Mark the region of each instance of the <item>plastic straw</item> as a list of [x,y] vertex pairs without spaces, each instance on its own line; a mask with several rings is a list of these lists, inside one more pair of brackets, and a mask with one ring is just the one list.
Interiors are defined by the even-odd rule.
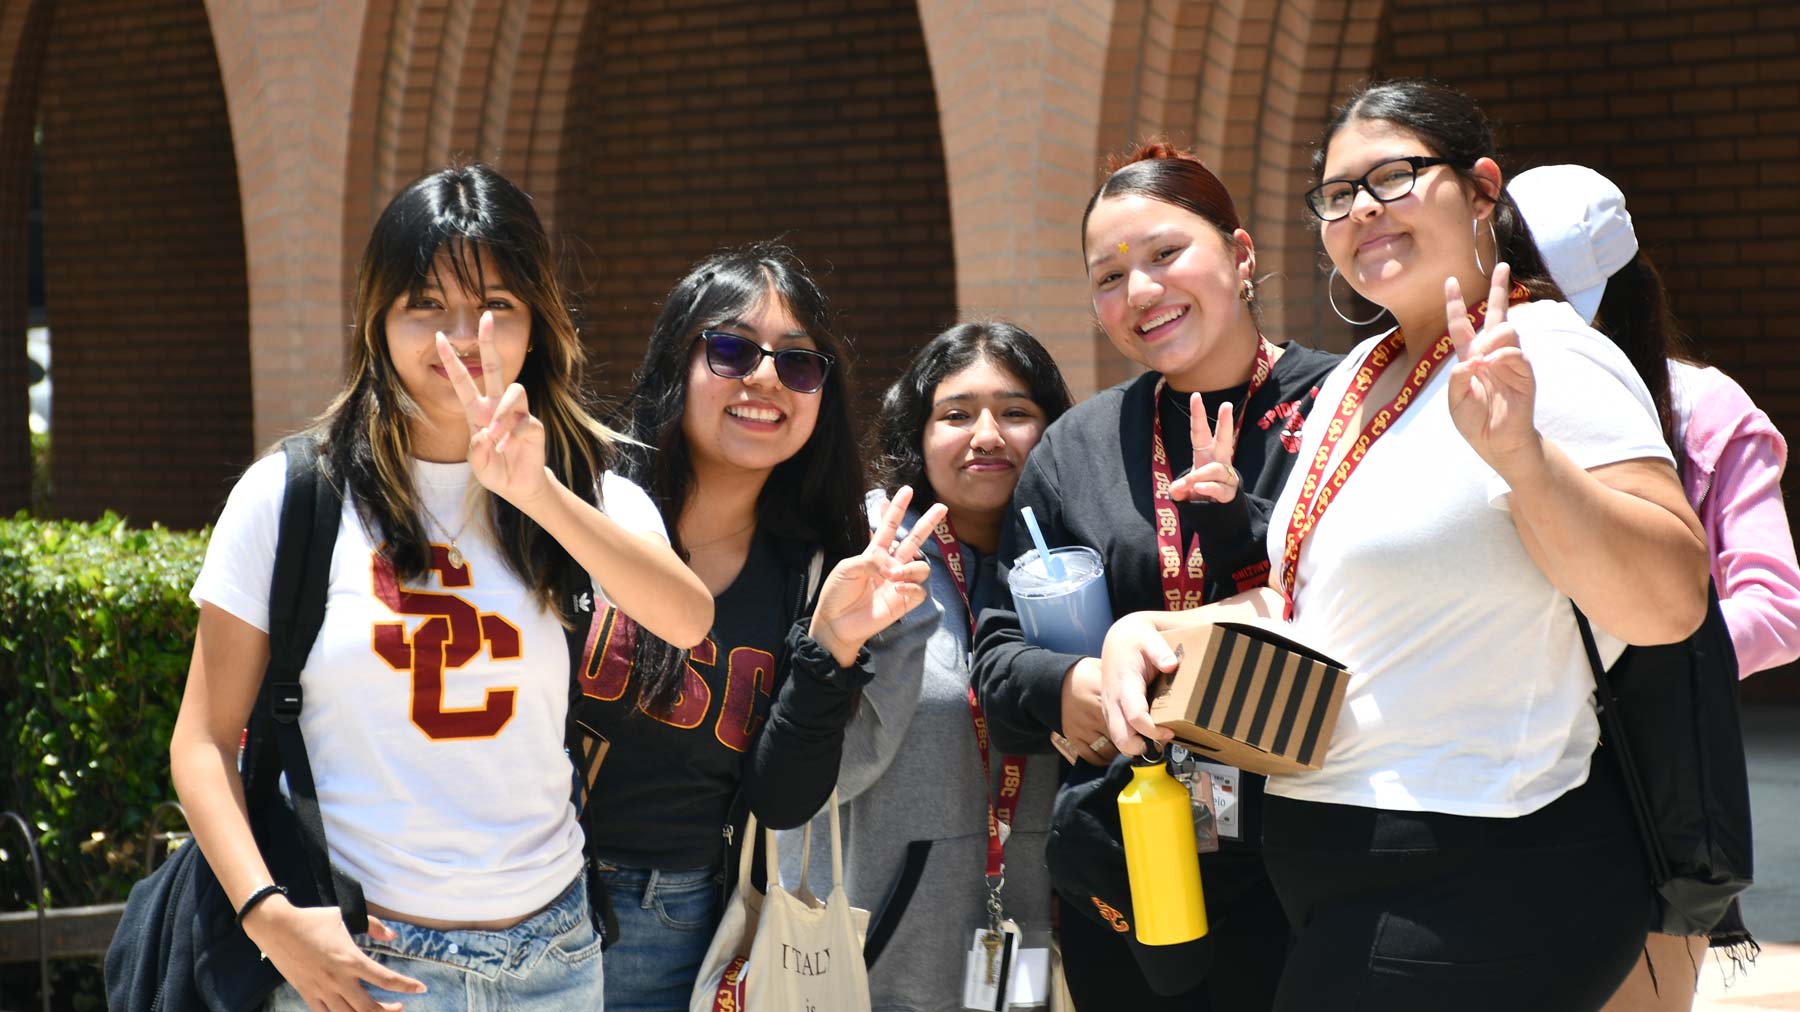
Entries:
[[1051,579],[1061,580],[1066,578],[1066,573],[1060,559],[1052,555],[1031,507],[1025,506],[1021,511],[1031,537],[1040,557],[1044,562],[1046,572]]

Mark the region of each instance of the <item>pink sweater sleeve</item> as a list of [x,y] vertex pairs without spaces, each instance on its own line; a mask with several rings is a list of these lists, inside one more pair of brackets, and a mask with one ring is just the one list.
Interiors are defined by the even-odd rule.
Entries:
[[1713,573],[1721,600],[1723,614],[1732,637],[1742,677],[1800,659],[1800,569],[1780,485],[1787,450],[1779,434],[1762,418],[1762,424],[1747,426],[1732,435],[1716,462],[1712,484],[1701,504],[1703,521],[1713,542]]

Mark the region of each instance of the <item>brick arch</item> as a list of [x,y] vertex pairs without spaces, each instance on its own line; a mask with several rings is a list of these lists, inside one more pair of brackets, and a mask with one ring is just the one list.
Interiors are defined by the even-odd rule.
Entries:
[[694,0],[675,12],[620,0],[593,3],[580,36],[569,101],[582,112],[565,124],[558,215],[562,232],[571,238],[571,287],[583,312],[583,330],[602,389],[619,394],[643,354],[644,343],[662,297],[691,263],[720,246],[784,235],[818,275],[857,351],[864,399],[892,378],[909,352],[956,318],[956,254],[952,250],[939,105],[918,12],[903,0],[887,4],[824,0],[801,4],[744,4],[731,0]]
[[64,514],[88,518],[110,507],[136,520],[192,526],[205,522],[249,452],[251,411],[248,378],[246,263],[233,141],[213,36],[203,7],[180,0],[57,0],[45,43],[38,108],[42,130],[46,299],[55,352],[53,418],[55,506]]
[[1129,28],[1116,25],[1116,4],[999,5],[972,0],[920,0],[918,7],[936,89],[951,213],[958,302],[966,316],[1007,316],[1040,338],[1055,356],[1073,390],[1082,395],[1113,382],[1116,355],[1095,329],[1076,236],[1079,213],[1093,186],[1105,82],[1112,73],[1108,41]]
[[1259,272],[1274,276],[1263,287],[1265,332],[1344,349],[1353,335],[1326,305],[1315,228],[1299,199],[1309,182],[1311,149],[1334,103],[1370,73],[1386,0],[1152,0],[1146,3],[1120,3],[1101,131],[1101,150],[1119,147],[1133,139],[1158,132],[1191,144],[1230,188],[1242,217],[1257,243]]
[[493,165],[531,194],[544,223],[554,231],[569,77],[576,46],[591,3],[581,0],[369,0],[364,16],[351,105],[344,225],[346,292],[370,225],[389,199],[409,182],[457,160],[481,160]]

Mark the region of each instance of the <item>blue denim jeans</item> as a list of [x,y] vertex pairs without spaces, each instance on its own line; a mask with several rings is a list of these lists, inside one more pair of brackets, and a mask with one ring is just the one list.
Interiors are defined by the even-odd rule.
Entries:
[[716,868],[674,871],[617,867],[601,862],[599,868],[620,928],[618,940],[607,949],[606,1002],[607,1012],[687,1012],[692,989],[722,913],[723,872]]
[[[408,1012],[466,1012],[477,1009],[528,1009],[546,1012],[598,1012],[603,1008],[604,984],[600,938],[593,927],[584,872],[546,909],[505,931],[437,931],[398,921],[385,922],[399,935],[393,941],[377,942],[362,934],[354,939],[374,961],[424,983],[428,990],[422,995],[396,993],[364,984],[376,1001],[403,1002]],[[306,1012],[307,1006],[291,985],[283,984],[274,992],[265,1008],[271,1012]]]

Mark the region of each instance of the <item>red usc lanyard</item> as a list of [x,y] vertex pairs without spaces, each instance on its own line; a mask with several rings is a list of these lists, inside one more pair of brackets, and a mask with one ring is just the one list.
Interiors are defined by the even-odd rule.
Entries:
[[[1003,822],[1011,829],[1023,783],[1024,757],[1016,755],[1002,756],[1002,779],[997,801],[992,794],[990,746],[987,723],[972,685],[967,694],[984,775],[983,782],[988,794],[987,819],[988,834],[986,875],[990,880],[999,878],[1003,871],[1003,846],[999,826]],[[971,630],[971,648],[976,619],[968,589],[967,577],[961,547],[947,517],[933,530],[944,562],[964,603]]]
[[[1158,404],[1167,380],[1159,380],[1153,393],[1152,492],[1163,590],[1167,611],[1193,609],[1204,603],[1205,565],[1198,534],[1192,537],[1184,568],[1181,551],[1179,518],[1170,491],[1173,478],[1164,442]],[[1234,437],[1241,434],[1248,413],[1245,409],[1271,374],[1275,351],[1268,341],[1259,337],[1258,348],[1246,394],[1235,419]]]
[[[1395,397],[1369,416],[1365,427],[1329,479],[1321,483],[1327,465],[1367,393],[1394,364],[1403,361],[1404,334],[1397,328],[1371,350],[1348,386],[1313,459],[1288,522],[1278,585],[1285,602],[1286,618],[1292,620],[1299,557],[1303,545],[1341,489],[1366,456],[1375,441],[1388,432],[1455,349],[1448,329],[1437,339],[1415,367]],[[1470,323],[1478,329],[1488,307],[1485,300],[1467,313]],[[1509,294],[1509,305],[1529,298],[1524,287],[1515,283]]]

